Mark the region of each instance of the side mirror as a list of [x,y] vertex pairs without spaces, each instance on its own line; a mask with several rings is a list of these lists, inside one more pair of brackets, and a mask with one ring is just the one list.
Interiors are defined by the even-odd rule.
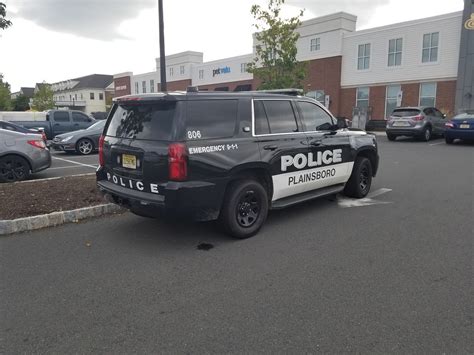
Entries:
[[346,119],[341,117],[338,117],[337,120],[337,129],[341,129],[348,128],[348,124]]

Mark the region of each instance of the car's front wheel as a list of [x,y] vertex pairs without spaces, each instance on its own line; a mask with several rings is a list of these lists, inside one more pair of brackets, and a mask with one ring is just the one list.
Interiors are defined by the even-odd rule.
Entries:
[[226,232],[235,238],[242,239],[250,237],[256,234],[260,229],[267,218],[268,210],[268,197],[267,192],[263,186],[258,182],[254,180],[241,180],[232,183],[226,194],[220,216],[220,219]]
[[30,167],[27,161],[23,158],[19,156],[11,155],[0,158],[0,182],[8,182],[21,181],[25,180],[29,177],[30,173]]
[[425,127],[422,134],[421,139],[426,142],[430,140],[432,136],[432,131],[431,127]]
[[366,196],[370,190],[372,179],[372,166],[369,159],[365,157],[357,157],[355,161],[352,173],[348,181],[345,186],[344,190],[344,194],[350,197],[358,198],[362,198]]
[[76,150],[78,153],[83,155],[87,155],[91,154],[94,148],[92,141],[89,139],[84,138],[84,139],[79,140],[77,144],[76,145]]

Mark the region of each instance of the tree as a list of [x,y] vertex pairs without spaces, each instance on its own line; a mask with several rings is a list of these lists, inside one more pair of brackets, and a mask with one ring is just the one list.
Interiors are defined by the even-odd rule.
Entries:
[[32,109],[39,111],[43,111],[54,108],[53,92],[49,84],[42,83],[44,84],[39,85],[38,90],[34,95],[32,105]]
[[248,72],[253,73],[255,78],[261,80],[260,89],[302,88],[304,79],[307,71],[305,63],[300,63],[296,61],[297,49],[296,43],[299,37],[299,33],[295,30],[301,23],[300,18],[303,16],[304,10],[300,11],[299,15],[288,19],[281,19],[281,8],[286,0],[269,0],[268,10],[263,9],[260,5],[252,5],[251,12],[256,22],[253,26],[257,29],[255,36],[257,43],[255,50],[256,56],[248,66]]
[[13,100],[12,101],[13,111],[26,111],[30,109],[29,102],[29,98],[23,95],[19,95]]
[[6,111],[11,109],[11,98],[10,85],[6,82],[3,81],[3,76],[4,75],[0,74],[0,111]]
[[4,3],[0,2],[0,29],[5,29],[12,25],[12,22],[6,19],[6,6]]

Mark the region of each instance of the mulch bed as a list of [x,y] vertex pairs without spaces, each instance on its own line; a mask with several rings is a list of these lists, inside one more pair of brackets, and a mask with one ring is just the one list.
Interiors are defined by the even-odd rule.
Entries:
[[96,187],[96,179],[94,174],[89,176],[70,176],[52,180],[34,181],[29,181],[17,183],[6,183],[0,184],[0,220],[7,220],[61,211],[70,210],[102,204],[106,202]]

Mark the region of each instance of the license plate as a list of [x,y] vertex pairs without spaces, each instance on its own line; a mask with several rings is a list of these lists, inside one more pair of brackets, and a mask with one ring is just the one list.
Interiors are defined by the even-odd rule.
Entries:
[[393,126],[409,126],[409,123],[407,122],[395,122],[394,121]]
[[469,129],[470,127],[470,125],[468,124],[460,124],[460,128],[463,129]]
[[122,166],[126,168],[132,169],[136,169],[136,156],[132,155],[124,154],[122,154]]

